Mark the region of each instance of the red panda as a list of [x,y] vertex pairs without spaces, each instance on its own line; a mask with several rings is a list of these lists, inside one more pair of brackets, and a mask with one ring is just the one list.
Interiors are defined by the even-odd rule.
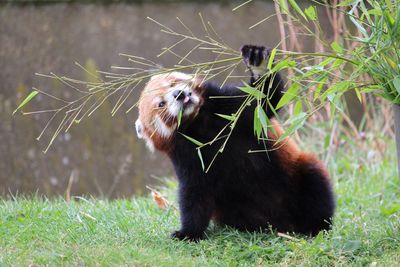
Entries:
[[[198,241],[204,237],[205,231],[211,219],[218,224],[230,226],[240,230],[249,231],[265,230],[271,228],[280,232],[294,232],[313,236],[322,230],[330,229],[335,207],[334,195],[328,174],[322,163],[312,154],[302,152],[289,137],[277,146],[275,141],[284,133],[269,106],[275,107],[282,95],[284,85],[281,76],[268,77],[262,88],[269,102],[264,104],[265,110],[273,125],[274,130],[269,132],[265,142],[260,142],[254,134],[253,129],[254,103],[244,109],[225,146],[223,153],[218,153],[225,139],[221,138],[202,147],[201,152],[203,162],[207,163],[214,162],[208,172],[204,172],[196,149],[196,145],[184,136],[188,136],[203,143],[213,140],[220,133],[222,137],[228,134],[227,121],[216,114],[234,114],[243,103],[243,92],[235,85],[218,86],[212,82],[203,82],[192,75],[176,72],[153,76],[142,92],[139,103],[139,117],[135,123],[138,137],[144,139],[151,150],[156,149],[166,153],[172,161],[179,183],[179,205],[181,220],[181,229],[173,233],[172,237],[182,240]],[[243,58],[251,73],[250,85],[255,86],[260,76],[266,73],[269,50],[262,46],[244,45],[241,50]],[[251,150],[268,150],[268,153],[247,153]]]

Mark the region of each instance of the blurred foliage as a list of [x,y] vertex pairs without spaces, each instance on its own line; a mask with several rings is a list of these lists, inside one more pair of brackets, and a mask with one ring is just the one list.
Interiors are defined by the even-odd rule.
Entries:
[[18,4],[32,4],[36,5],[47,4],[68,3],[89,4],[95,3],[96,4],[110,4],[125,3],[131,4],[154,3],[169,3],[190,2],[194,2],[203,3],[208,2],[230,3],[230,1],[226,0],[218,0],[214,1],[210,0],[1,0],[0,5],[4,3],[20,5]]

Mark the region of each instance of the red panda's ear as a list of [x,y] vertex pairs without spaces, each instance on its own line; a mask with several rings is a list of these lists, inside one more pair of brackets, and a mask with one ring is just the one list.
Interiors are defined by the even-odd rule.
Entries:
[[135,126],[138,138],[142,139],[143,138],[143,134],[144,130],[143,123],[139,120],[141,119],[137,119],[135,123]]

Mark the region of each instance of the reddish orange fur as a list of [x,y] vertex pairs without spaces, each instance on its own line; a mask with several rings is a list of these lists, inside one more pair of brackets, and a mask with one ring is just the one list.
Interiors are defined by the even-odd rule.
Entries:
[[[325,177],[329,177],[328,173],[324,165],[314,154],[302,152],[294,141],[289,136],[280,142],[275,144],[274,148],[279,150],[278,156],[282,165],[289,173],[290,175],[294,175],[299,165],[300,166],[313,165],[319,169],[323,172]],[[285,132],[279,123],[276,119],[270,119],[275,132],[269,131],[269,138],[276,141],[282,136]]]
[[[175,83],[184,81],[173,74],[175,73],[166,73],[154,76],[147,84],[141,94],[139,101],[139,120],[143,123],[145,135],[151,140],[156,149],[168,153],[171,148],[171,140],[172,136],[168,138],[160,135],[155,129],[153,125],[155,117],[158,115],[168,127],[172,127],[177,123],[176,119],[167,118],[166,112],[166,108],[158,108],[152,101],[157,97],[163,98],[168,91]],[[201,101],[197,107],[197,111],[201,107],[203,100],[201,96],[202,90],[200,86],[200,82],[198,79],[194,78],[192,82],[194,88],[193,92],[199,95]],[[192,113],[196,115],[196,112]]]

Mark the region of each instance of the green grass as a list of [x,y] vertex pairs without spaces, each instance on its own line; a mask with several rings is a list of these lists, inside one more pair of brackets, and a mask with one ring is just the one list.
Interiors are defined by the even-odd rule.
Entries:
[[[333,229],[329,232],[322,233],[313,239],[299,236],[292,240],[272,233],[242,233],[226,228],[211,226],[207,233],[208,239],[196,244],[171,240],[168,234],[179,226],[178,214],[174,209],[166,210],[159,210],[150,198],[137,198],[110,201],[90,198],[76,200],[68,203],[61,198],[49,200],[36,196],[0,200],[0,266],[16,265],[20,266],[35,265],[116,265],[143,266],[240,266],[275,265],[304,266],[360,265],[394,266],[400,264],[400,180],[396,176],[396,167],[394,142],[384,140],[387,144],[386,156],[382,159],[372,152],[368,154],[352,146],[345,146],[330,160],[329,167],[333,174],[338,203]],[[174,199],[174,190],[168,188],[165,192],[169,199]]]

